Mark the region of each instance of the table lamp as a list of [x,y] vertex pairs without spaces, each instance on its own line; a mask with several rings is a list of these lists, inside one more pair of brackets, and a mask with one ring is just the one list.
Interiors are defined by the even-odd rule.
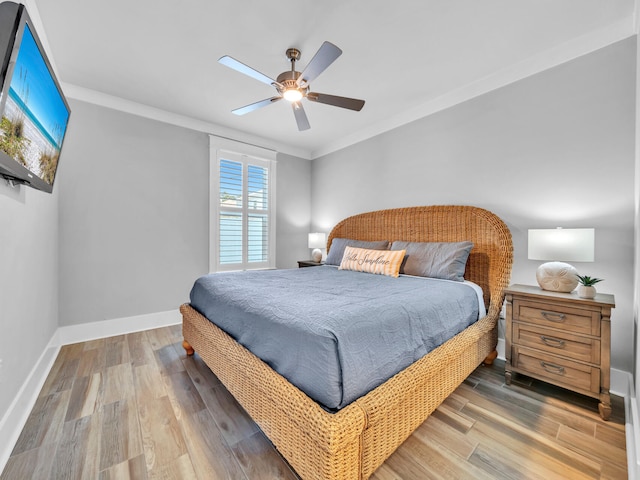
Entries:
[[573,266],[564,262],[594,262],[594,242],[595,234],[593,228],[585,228],[571,229],[558,228],[554,229],[528,229],[528,259],[533,260],[549,261],[539,266],[536,272],[536,278],[541,288],[548,291],[565,292],[571,292],[578,284],[577,271]]
[[308,248],[313,249],[312,254],[312,258],[315,262],[320,263],[322,259],[322,253],[321,249],[326,247],[326,233],[309,233],[308,240]]

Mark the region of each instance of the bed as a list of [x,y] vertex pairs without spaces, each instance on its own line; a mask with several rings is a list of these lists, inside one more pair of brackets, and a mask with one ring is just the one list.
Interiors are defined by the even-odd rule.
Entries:
[[315,401],[188,304],[182,304],[184,347],[189,355],[196,351],[261,428],[283,456],[303,479],[364,479],[369,477],[377,468],[480,363],[494,361],[497,341],[497,322],[510,276],[512,260],[512,244],[510,232],[502,220],[487,210],[469,206],[426,206],[377,211],[352,216],[338,223],[327,238],[329,254],[334,239],[343,238],[367,241],[452,242],[470,241],[474,245],[466,263],[464,278],[480,286],[487,314],[429,353],[423,356],[378,386],[334,412]]

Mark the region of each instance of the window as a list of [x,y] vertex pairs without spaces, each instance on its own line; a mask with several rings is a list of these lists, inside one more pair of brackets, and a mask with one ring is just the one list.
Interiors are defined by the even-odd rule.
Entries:
[[274,203],[275,171],[275,152],[211,136],[211,184],[210,189],[211,209],[210,230],[211,234],[210,251],[210,270],[215,271],[275,268],[275,207]]

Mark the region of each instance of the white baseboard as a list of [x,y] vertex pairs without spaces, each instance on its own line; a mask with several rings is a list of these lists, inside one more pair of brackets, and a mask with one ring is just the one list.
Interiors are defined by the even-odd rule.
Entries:
[[610,393],[622,397],[627,398],[629,395],[629,391],[632,385],[633,385],[633,381],[630,373],[628,372],[612,368],[610,370]]
[[502,360],[506,360],[505,351],[505,340],[502,338],[498,338],[498,341],[496,349],[498,353],[498,358]]
[[48,374],[51,369],[60,349],[60,346],[53,346],[50,342],[25,380],[17,395],[0,421],[0,472],[2,472],[25,424]]
[[640,478],[640,453],[639,451],[640,445],[638,441],[640,438],[640,419],[638,415],[638,405],[632,375],[628,372],[628,384],[629,388],[627,396],[625,396],[625,423],[626,445],[628,476],[628,480],[635,480]]
[[30,372],[7,411],[0,420],[0,472],[2,472],[36,401],[43,385],[53,365],[62,345],[86,341],[177,324],[181,322],[181,317],[178,310],[163,312],[69,326],[59,327],[52,336],[47,346],[33,368]]
[[170,310],[172,311],[161,312],[88,323],[59,327],[56,333],[59,345],[64,345],[93,340],[118,335],[157,328],[177,324],[181,322],[181,317],[178,310]]

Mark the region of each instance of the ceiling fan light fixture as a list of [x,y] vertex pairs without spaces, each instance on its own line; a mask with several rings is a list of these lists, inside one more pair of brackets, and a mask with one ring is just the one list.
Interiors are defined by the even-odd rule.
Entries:
[[237,115],[242,115],[280,100],[285,99],[291,103],[299,131],[309,130],[310,126],[301,101],[303,97],[312,102],[330,105],[360,112],[364,105],[364,100],[319,93],[309,91],[311,83],[343,53],[341,49],[329,42],[325,41],[302,72],[296,71],[296,63],[300,58],[301,54],[299,50],[291,48],[286,51],[286,55],[292,65],[290,70],[280,73],[275,80],[242,63],[228,56],[224,56],[219,59],[219,63],[271,86],[276,89],[278,95],[245,106],[231,111]]
[[296,102],[302,99],[303,95],[301,91],[297,89],[293,88],[294,89],[288,89],[283,92],[283,97],[287,100],[291,102]]

